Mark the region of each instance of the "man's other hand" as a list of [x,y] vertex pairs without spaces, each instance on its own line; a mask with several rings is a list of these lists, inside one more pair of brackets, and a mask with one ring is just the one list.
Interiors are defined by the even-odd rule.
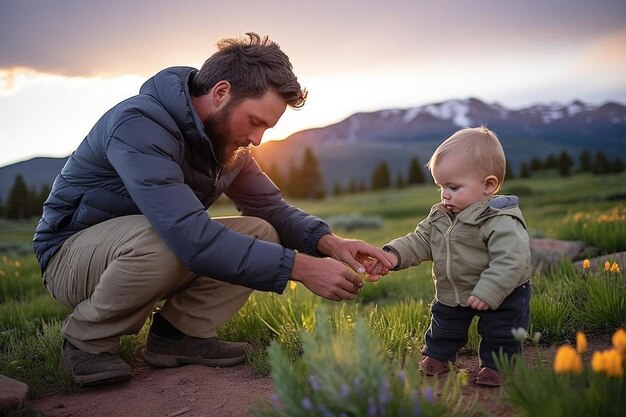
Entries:
[[300,282],[308,289],[315,294],[332,301],[351,300],[355,298],[358,292],[363,287],[363,281],[342,263],[332,258],[317,258],[297,253],[292,271],[291,279]]

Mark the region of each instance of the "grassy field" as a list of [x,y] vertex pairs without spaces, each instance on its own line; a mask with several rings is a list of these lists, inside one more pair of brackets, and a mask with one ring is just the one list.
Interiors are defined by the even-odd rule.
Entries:
[[[304,342],[314,345],[320,313],[332,325],[330,330],[323,327],[322,332],[343,334],[343,340],[350,340],[349,333],[360,326],[359,342],[370,335],[391,363],[407,359],[420,348],[428,321],[428,305],[433,295],[429,263],[394,273],[376,283],[367,283],[356,301],[333,303],[320,300],[298,285],[289,286],[284,295],[255,293],[239,314],[220,329],[220,336],[232,340],[247,340],[255,348],[248,360],[260,375],[281,368],[282,362],[298,363],[303,353],[303,335],[311,334],[312,339]],[[33,397],[49,390],[74,390],[66,374],[57,370],[61,320],[69,313],[45,292],[30,245],[35,224],[35,220],[19,222],[0,221],[0,373],[27,382]],[[606,253],[626,250],[626,174],[607,176],[576,175],[564,179],[548,173],[538,178],[509,180],[501,192],[517,194],[532,236],[584,240]],[[532,330],[542,333],[542,343],[560,343],[573,338],[578,330],[607,333],[626,326],[626,284],[623,272],[602,271],[594,273],[576,268],[570,263],[533,275],[534,292]],[[408,233],[427,215],[432,204],[438,200],[438,190],[430,185],[328,198],[322,201],[290,201],[295,205],[336,225],[334,232],[342,236],[363,239],[375,245],[382,245],[392,238]],[[145,327],[140,334],[123,338],[122,358],[132,363],[145,339]],[[210,209],[211,216],[236,214],[231,204],[220,204]],[[479,340],[474,326],[470,334],[469,349],[475,349]],[[381,356],[368,351],[362,354],[370,361]],[[266,349],[272,344],[274,351]]]

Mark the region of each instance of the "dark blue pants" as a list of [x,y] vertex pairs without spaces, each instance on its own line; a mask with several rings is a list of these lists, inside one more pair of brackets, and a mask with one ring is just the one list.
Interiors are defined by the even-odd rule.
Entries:
[[431,322],[425,336],[425,344],[422,354],[444,361],[455,361],[459,350],[467,343],[469,327],[474,316],[479,316],[478,332],[481,337],[479,349],[480,367],[496,368],[493,353],[498,353],[500,349],[508,356],[521,352],[521,342],[516,341],[513,336],[511,330],[520,327],[528,330],[530,319],[530,308],[531,286],[529,282],[518,287],[508,296],[504,300],[498,309],[481,311],[466,307],[450,307],[434,301],[431,307]]

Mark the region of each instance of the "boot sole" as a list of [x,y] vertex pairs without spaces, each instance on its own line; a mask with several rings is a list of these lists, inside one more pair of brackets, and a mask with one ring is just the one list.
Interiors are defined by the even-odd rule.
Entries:
[[209,359],[200,357],[196,357],[172,355],[154,353],[143,349],[142,354],[143,360],[148,364],[155,367],[166,368],[171,368],[191,364],[198,364],[211,367],[231,367],[242,363],[246,360],[244,356],[240,356],[229,358],[213,358]]
[[89,387],[112,384],[118,383],[126,381],[130,379],[132,375],[127,373],[115,372],[108,372],[92,375],[83,375],[71,376],[74,382],[82,387]]

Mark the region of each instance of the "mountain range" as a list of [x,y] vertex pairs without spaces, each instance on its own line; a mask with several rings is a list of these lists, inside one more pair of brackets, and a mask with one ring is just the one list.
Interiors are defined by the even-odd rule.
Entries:
[[[326,187],[329,191],[336,183],[346,187],[350,180],[369,182],[375,166],[382,161],[386,161],[392,172],[392,180],[398,175],[406,175],[411,159],[416,158],[424,165],[438,144],[458,129],[483,125],[494,131],[500,139],[507,155],[508,162],[515,173],[523,162],[566,151],[575,161],[583,150],[602,151],[610,159],[626,160],[626,106],[615,101],[596,105],[576,100],[570,103],[537,104],[519,109],[511,109],[496,103],[489,103],[473,98],[440,102],[404,109],[390,109],[354,114],[335,124],[298,132],[281,141],[270,141],[255,149],[254,154],[263,167],[275,166],[286,175],[291,165],[300,166],[305,149],[310,148],[318,159]],[[0,197],[4,203],[17,174],[22,174],[28,186],[40,188],[44,184],[51,185],[67,158],[36,158],[0,168]]]

